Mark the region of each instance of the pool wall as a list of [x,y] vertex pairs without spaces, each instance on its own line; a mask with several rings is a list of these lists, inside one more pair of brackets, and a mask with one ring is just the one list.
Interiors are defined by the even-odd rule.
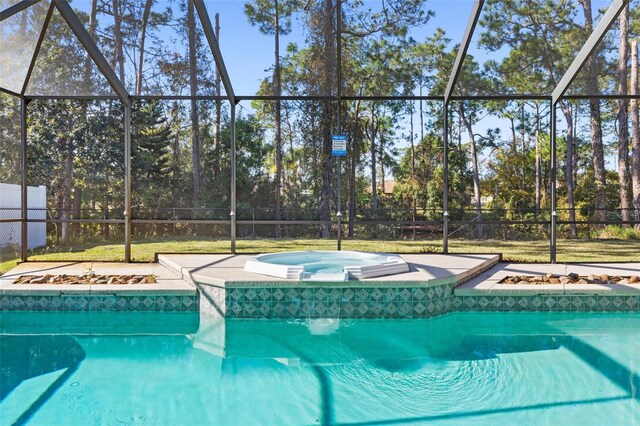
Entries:
[[47,295],[40,294],[36,291],[31,294],[6,294],[0,295],[0,309],[5,311],[14,310],[61,311],[197,311],[199,307],[199,298],[197,294],[191,295],[163,295],[145,294],[141,291],[139,295],[103,295],[80,293],[62,293]]
[[577,294],[560,294],[524,295],[493,296],[489,295],[483,296],[454,296],[453,305],[455,311],[522,311],[541,312],[545,311],[562,312],[640,312],[640,295]]
[[578,294],[521,295],[497,296],[455,296],[454,285],[448,284],[426,288],[416,287],[373,288],[367,287],[339,288],[309,287],[302,289],[264,287],[225,289],[201,284],[198,296],[102,296],[68,295],[48,296],[6,295],[0,296],[0,311],[199,311],[209,316],[233,318],[321,318],[325,317],[354,318],[426,318],[457,311],[552,312],[640,312],[640,296],[628,295]]
[[201,312],[211,315],[235,318],[319,318],[328,317],[351,318],[421,318],[434,316],[451,311],[453,307],[453,290],[455,282],[427,287],[419,286],[410,287],[390,285],[382,287],[360,286],[344,287],[309,286],[301,287],[287,287],[271,286],[223,288],[202,284],[197,284],[201,294],[200,305]]
[[545,311],[564,312],[640,312],[640,295],[567,294],[527,295],[484,295],[462,296],[455,295],[455,288],[461,283],[450,283],[426,287],[360,287],[338,288],[316,287],[294,288],[268,286],[224,288],[197,283],[201,295],[200,309],[204,314],[234,318],[382,318],[427,318],[455,311],[520,311],[541,312]]

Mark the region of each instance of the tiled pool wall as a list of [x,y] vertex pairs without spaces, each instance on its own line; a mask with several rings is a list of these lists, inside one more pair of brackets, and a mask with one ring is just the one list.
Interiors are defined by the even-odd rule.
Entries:
[[122,296],[70,294],[56,295],[0,295],[0,310],[69,311],[199,311],[208,315],[232,318],[311,318],[333,317],[346,318],[427,318],[454,311],[507,311],[640,312],[640,295],[580,294],[548,294],[498,295],[484,294],[459,296],[454,294],[456,284],[450,283],[426,287],[422,286],[374,287],[277,287],[271,286],[227,288],[198,284],[198,295],[140,295]]
[[177,295],[142,294],[130,295],[69,294],[39,295],[35,292],[18,294],[0,294],[0,311],[24,310],[43,311],[199,311],[210,316],[233,318],[386,318],[390,319],[407,318],[427,318],[455,311],[509,311],[620,312],[640,312],[640,294],[595,294],[591,293],[575,294],[516,294],[499,295],[487,293],[455,295],[455,287],[461,284],[454,282],[435,285],[414,285],[386,283],[382,286],[333,287],[326,285],[307,286],[281,285],[274,283],[255,286],[242,285],[225,287],[196,283],[198,293]]
[[48,311],[199,311],[199,299],[197,295],[155,295],[151,294],[129,295],[101,295],[79,294],[38,295],[34,294],[6,294],[0,296],[0,311],[23,310]]
[[238,287],[225,289],[204,285],[198,285],[201,292],[200,308],[205,314],[235,318],[316,318],[329,317],[352,318],[420,318],[438,315],[450,311],[452,307],[452,294],[454,283],[426,287],[328,287],[324,286],[312,287]]
[[640,312],[640,295],[549,294],[545,295],[470,295],[458,296],[453,293],[459,282],[426,287],[313,287],[298,288],[273,286],[224,288],[200,284],[200,310],[205,314],[230,318],[361,318],[427,318],[455,311],[520,311],[631,312]]
[[455,296],[452,303],[455,311],[527,311],[538,312],[542,311],[595,312],[640,312],[640,295],[581,294],[544,294],[542,295],[475,295]]

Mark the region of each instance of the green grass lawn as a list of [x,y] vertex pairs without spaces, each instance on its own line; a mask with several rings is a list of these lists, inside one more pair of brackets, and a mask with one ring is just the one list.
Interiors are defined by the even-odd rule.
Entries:
[[[558,245],[558,262],[596,262],[619,261],[640,262],[640,241],[634,240],[559,240]],[[505,261],[534,262],[548,262],[549,242],[545,240],[519,241],[486,240],[450,240],[450,253],[501,253]],[[212,241],[204,239],[174,239],[170,240],[137,240],[132,246],[132,259],[138,262],[153,262],[155,253],[228,253],[230,248],[229,241]],[[29,260],[38,261],[122,261],[124,257],[124,244],[113,244],[87,243],[73,246],[52,246],[45,249],[38,249],[30,253]],[[237,240],[237,253],[250,253],[293,250],[332,250],[336,248],[336,241],[324,239],[302,239],[288,240],[259,239],[255,240]],[[404,253],[432,253],[442,252],[441,240],[393,241],[355,240],[343,240],[342,250],[353,250]],[[6,272],[17,264],[16,253],[10,252],[0,252],[0,273]]]

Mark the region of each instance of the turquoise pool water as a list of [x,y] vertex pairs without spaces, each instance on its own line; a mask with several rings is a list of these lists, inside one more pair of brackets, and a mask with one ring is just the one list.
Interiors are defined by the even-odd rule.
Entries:
[[22,423],[52,425],[124,424],[175,425],[303,425],[326,424],[352,425],[441,424],[549,424],[640,425],[640,314],[478,313],[459,313],[428,320],[276,321],[213,320],[196,314],[22,313],[0,313],[0,424]]

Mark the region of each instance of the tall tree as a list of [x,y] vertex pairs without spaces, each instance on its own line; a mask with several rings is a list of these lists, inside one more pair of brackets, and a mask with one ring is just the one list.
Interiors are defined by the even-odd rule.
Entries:
[[[216,66],[215,75],[215,94],[217,98],[215,102],[215,126],[214,139],[213,156],[214,158],[212,166],[212,170],[214,178],[220,171],[220,151],[221,143],[220,139],[221,131],[222,102],[220,98],[221,94],[221,75]],[[215,32],[216,38],[220,43],[220,21],[219,13],[216,13],[215,18]]]
[[638,41],[634,39],[631,43],[631,70],[630,93],[632,97],[630,110],[632,131],[632,162],[631,166],[632,174],[633,204],[636,212],[636,220],[640,220],[640,118],[638,94],[639,74]]
[[[481,22],[485,30],[481,35],[480,44],[493,51],[497,50],[504,46],[509,46],[511,50],[500,66],[506,82],[517,89],[535,93],[551,93],[561,77],[560,72],[568,67],[580,46],[579,32],[584,30],[575,25],[575,6],[570,0],[530,0],[514,1],[488,0]],[[575,143],[573,109],[565,100],[558,103],[565,119],[567,130],[566,170],[567,200],[570,220],[575,221],[574,177],[573,168]],[[577,228],[573,223],[570,228],[572,235],[577,235]]]
[[112,11],[114,22],[113,32],[114,34],[114,63],[118,65],[113,67],[118,69],[120,81],[125,83],[124,49],[123,33],[122,28],[124,10],[122,6],[122,0],[112,0]]
[[[318,27],[318,37],[319,45],[324,47],[320,53],[324,59],[324,65],[320,84],[321,92],[325,94],[330,94],[334,92],[336,61],[336,43],[334,23],[334,14],[335,10],[333,0],[324,0],[320,6],[311,10],[311,23]],[[319,201],[320,216],[324,223],[321,229],[321,237],[329,237],[329,228],[331,193],[333,169],[333,159],[331,155],[331,136],[334,119],[333,105],[328,102],[322,102],[320,121],[322,129],[322,157],[321,161],[322,179]],[[338,7],[341,7],[342,0],[338,0]]]
[[[273,84],[273,96],[279,97],[282,92],[281,61],[280,48],[280,36],[289,34],[291,30],[291,17],[299,6],[299,0],[255,0],[245,5],[245,13],[252,25],[257,25],[264,35],[274,35],[274,61]],[[275,103],[275,114],[274,118],[276,166],[275,177],[275,211],[276,221],[281,219],[282,172],[282,106],[279,98]],[[276,238],[280,237],[280,224],[276,228]]]
[[[629,141],[628,118],[628,100],[623,98],[618,101],[619,105],[618,116],[618,168],[620,205],[622,213],[622,221],[629,221],[631,218],[631,183],[629,169]],[[628,70],[629,48],[629,5],[627,4],[621,13],[620,18],[620,35],[619,48],[618,71],[618,93],[624,96],[628,94]]]
[[376,162],[377,158],[376,139],[378,131],[376,112],[376,103],[372,102],[371,110],[370,114],[371,114],[369,130],[370,148],[371,176],[371,207],[374,211],[378,208],[377,197],[378,188],[377,181],[377,171]]
[[145,0],[145,4],[140,25],[141,25],[140,34],[140,40],[138,56],[138,64],[136,80],[135,92],[138,97],[142,94],[142,89],[144,74],[145,46],[147,39],[147,34],[151,12],[151,9],[154,3],[154,0]]
[[[575,222],[576,218],[575,209],[575,176],[574,172],[575,168],[575,151],[576,141],[574,121],[574,111],[575,105],[563,100],[558,103],[565,118],[567,126],[565,160],[565,177],[567,189],[567,201],[569,213],[569,220],[571,221],[570,230],[572,237],[577,237],[577,228]],[[599,182],[596,178],[596,187],[599,188]],[[600,213],[605,213],[599,206],[598,208]],[[594,163],[597,161],[594,157]],[[601,194],[598,192],[597,197]]]
[[540,214],[541,206],[542,182],[542,172],[541,149],[540,145],[541,143],[541,127],[540,122],[541,120],[540,103],[536,101],[535,104],[535,171],[535,211],[536,215]]
[[195,14],[193,1],[187,1],[187,19],[189,67],[189,86],[191,97],[190,101],[191,109],[190,118],[191,116],[191,134],[192,156],[193,190],[193,207],[198,208],[201,206],[201,192],[202,188],[201,177],[200,143],[199,132],[200,134],[198,103],[195,98],[197,95],[198,73],[196,61],[196,37]]
[[[604,148],[602,134],[602,128],[600,99],[594,97],[599,94],[598,81],[598,77],[600,70],[600,55],[597,50],[590,56],[585,65],[585,84],[586,94],[595,96],[589,100],[590,124],[590,130],[593,153],[593,166],[596,185],[596,202],[597,216],[600,221],[606,219],[606,174],[604,156]],[[593,24],[592,5],[591,0],[579,0],[583,8],[586,34],[591,34],[593,30]]]
[[[482,206],[481,199],[480,176],[479,166],[478,162],[479,152],[476,139],[476,136],[473,130],[472,123],[467,111],[465,111],[464,102],[460,102],[459,107],[459,113],[468,134],[471,153],[472,174],[473,180],[473,189],[476,214],[476,220],[482,220]],[[477,237],[479,239],[483,238],[483,230],[481,225],[476,227]]]

